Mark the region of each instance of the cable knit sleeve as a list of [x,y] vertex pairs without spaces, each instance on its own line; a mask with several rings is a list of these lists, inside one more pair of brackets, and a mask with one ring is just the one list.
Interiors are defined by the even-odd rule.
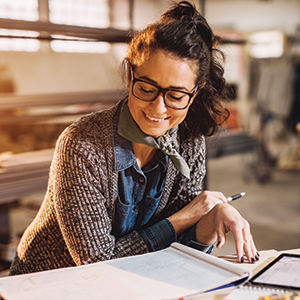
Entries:
[[111,233],[114,217],[115,202],[117,198],[117,187],[118,177],[114,169],[113,141],[111,127],[107,126],[116,112],[118,105],[109,110],[92,114],[81,119],[67,128],[58,139],[50,171],[47,193],[38,214],[24,233],[22,237],[10,269],[10,275],[15,275],[90,263],[148,252],[144,239],[135,231],[117,240]]
[[68,249],[73,259],[77,265],[147,252],[148,250],[142,237],[138,234],[134,232],[118,240],[111,234],[114,211],[114,203],[116,196],[117,189],[110,190],[116,181],[117,176],[112,169],[113,159],[109,159],[109,154],[106,150],[105,143],[110,142],[99,143],[96,148],[93,135],[95,131],[91,130],[85,132],[84,137],[81,138],[83,132],[65,133],[60,139],[56,148],[56,154],[52,166],[51,176],[53,184],[53,199],[59,225]]

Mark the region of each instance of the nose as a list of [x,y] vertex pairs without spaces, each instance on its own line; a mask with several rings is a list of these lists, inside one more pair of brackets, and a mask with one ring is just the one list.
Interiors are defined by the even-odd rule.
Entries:
[[164,94],[162,93],[161,92],[153,102],[151,102],[151,104],[152,108],[155,113],[160,114],[166,112],[167,108],[164,101]]

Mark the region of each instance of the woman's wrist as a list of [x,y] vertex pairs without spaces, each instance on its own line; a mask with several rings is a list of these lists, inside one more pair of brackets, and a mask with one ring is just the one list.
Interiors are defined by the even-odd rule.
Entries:
[[216,240],[217,238],[217,234],[215,228],[215,221],[214,223],[215,217],[215,212],[217,209],[217,204],[213,209],[200,219],[197,225],[196,233],[197,241],[202,244],[209,245],[213,244]]
[[168,219],[171,223],[178,237],[181,233],[182,233],[189,228],[195,224],[190,224],[190,220],[188,218],[180,217],[179,213],[175,213],[175,214],[169,217],[168,218]]
[[195,211],[190,203],[179,211],[169,217],[168,218],[168,219],[172,224],[177,234],[178,235],[179,235],[197,223],[203,215],[197,214],[195,214]]

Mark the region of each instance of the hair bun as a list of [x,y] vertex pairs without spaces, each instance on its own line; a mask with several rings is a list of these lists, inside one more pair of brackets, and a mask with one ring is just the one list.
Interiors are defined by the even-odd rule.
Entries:
[[195,20],[191,17],[186,15],[182,17],[182,21],[195,22]]
[[194,18],[197,14],[198,13],[196,9],[192,4],[187,1],[181,1],[173,7],[161,17],[163,22],[166,19],[175,19],[181,21],[187,20],[190,21],[194,21]]

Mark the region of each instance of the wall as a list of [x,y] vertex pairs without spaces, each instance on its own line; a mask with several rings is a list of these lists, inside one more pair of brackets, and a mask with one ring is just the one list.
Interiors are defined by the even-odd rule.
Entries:
[[300,23],[300,0],[217,0],[207,0],[206,11],[206,16],[209,22],[216,28],[234,28],[246,32],[277,29],[282,30],[289,34],[294,34]]
[[114,89],[122,87],[123,85],[119,75],[119,68],[120,62],[116,56],[111,52],[107,54],[82,54],[54,53],[50,51],[46,53],[18,52],[2,52],[0,56],[0,66],[7,66],[10,70],[16,86],[16,91],[21,94],[50,93],[63,92],[94,91],[108,89]]

